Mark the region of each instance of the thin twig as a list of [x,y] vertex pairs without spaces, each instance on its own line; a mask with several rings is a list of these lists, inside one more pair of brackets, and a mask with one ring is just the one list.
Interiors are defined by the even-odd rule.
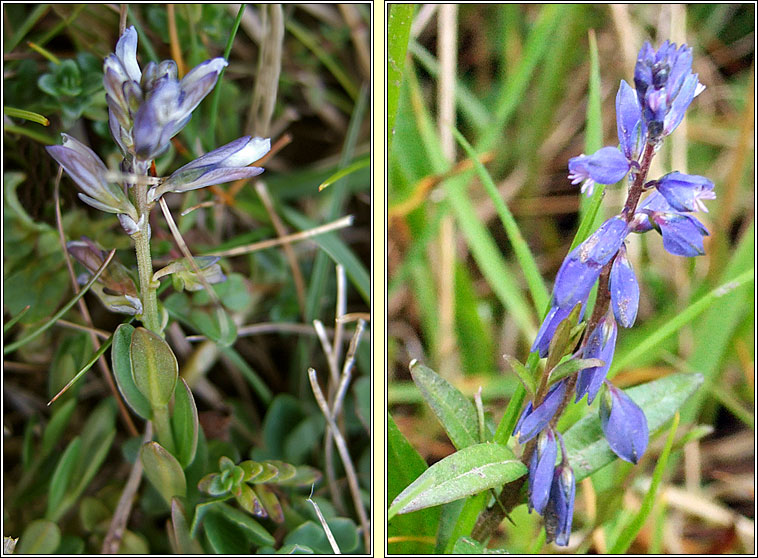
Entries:
[[[301,316],[305,317],[306,291],[305,283],[293,248],[290,243],[284,243],[283,248],[285,256],[292,271],[292,275],[299,304]],[[284,224],[276,212],[272,201],[264,181],[257,181],[255,185],[256,191],[260,197],[279,238],[286,238],[288,232]]]
[[346,302],[347,296],[346,279],[344,267],[339,263],[336,267],[337,291],[335,315],[335,333],[332,348],[332,353],[334,356],[335,362],[339,362],[341,354],[344,325],[342,318],[346,311]]
[[336,386],[339,381],[339,373],[337,361],[335,359],[323,324],[320,320],[316,319],[313,322],[313,326],[320,341],[328,362],[329,367],[330,377],[335,386]]
[[110,336],[110,334],[100,329],[67,321],[68,320],[59,319],[56,323],[56,325],[68,328],[92,333],[98,337],[102,339],[108,339]]
[[332,549],[335,554],[341,554],[340,549],[334,537],[332,532],[325,519],[317,503],[312,499],[313,493],[313,484],[311,493],[307,501],[310,502],[314,509],[320,522]]
[[305,239],[339,229],[351,226],[353,222],[353,216],[349,215],[312,229],[273,239],[258,242],[247,245],[234,248],[227,250],[210,252],[204,255],[227,257],[228,256],[235,256],[248,254],[257,251]]
[[[143,468],[141,459],[137,458],[135,461],[121,495],[102,546],[101,554],[117,554],[130,516],[135,495],[141,482]],[[149,442],[152,438],[152,423],[148,421],[145,427],[145,432],[142,439],[143,444]]]
[[[291,333],[311,335],[316,335],[313,326],[307,324],[289,323],[266,322],[239,327],[237,331],[237,337],[249,336],[272,333]],[[196,342],[208,340],[206,336],[200,335],[193,335],[185,337],[188,342]],[[330,336],[333,336],[334,332],[332,328],[325,328],[325,332]]]
[[220,300],[215,292],[212,288],[196,263],[178,228],[166,203],[162,196],[159,200],[160,206],[170,230],[181,252],[189,262],[194,272],[206,291],[208,295],[215,303],[220,305]]
[[125,31],[126,27],[128,11],[128,4],[120,4],[119,13],[119,37],[123,35]]
[[308,374],[313,393],[320,408],[327,422],[328,427],[332,430],[334,436],[334,440],[341,457],[352,496],[355,509],[358,514],[363,532],[366,551],[368,552],[370,548],[370,524],[361,500],[360,491],[357,474],[348,450],[346,442],[332,417],[325,397],[318,383],[317,374],[313,368],[308,368]]

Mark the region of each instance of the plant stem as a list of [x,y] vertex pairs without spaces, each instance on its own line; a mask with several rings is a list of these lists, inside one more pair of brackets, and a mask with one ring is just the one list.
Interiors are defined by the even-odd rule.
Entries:
[[162,446],[171,454],[175,454],[175,447],[174,440],[169,419],[169,415],[168,406],[163,406],[161,407],[153,407],[152,410],[153,414],[152,421],[155,431],[157,439]]
[[[481,543],[489,539],[510,510],[520,503],[522,488],[527,479],[527,474],[503,486],[496,505],[482,511],[472,531],[471,537]],[[638,171],[629,190],[622,214],[628,223],[632,220],[640,198],[644,190],[644,186],[656,148],[654,143],[646,143]],[[609,281],[611,268],[616,257],[615,255],[602,269],[599,280],[596,303],[588,323],[582,345],[586,343],[590,333],[597,325],[608,310],[610,300]],[[564,397],[549,426],[554,428],[573,395],[577,379],[577,373],[569,378]],[[547,387],[547,380],[550,370],[545,369],[542,381],[533,402],[536,407],[543,398]],[[536,447],[536,440],[531,440],[525,447],[521,460],[528,468],[533,453]]]
[[142,321],[144,326],[157,334],[161,334],[160,322],[157,304],[157,292],[153,285],[152,279],[153,273],[150,247],[149,216],[150,208],[147,201],[147,185],[138,183],[133,186],[140,220],[144,219],[141,230],[132,235],[135,245],[141,296],[143,308]]

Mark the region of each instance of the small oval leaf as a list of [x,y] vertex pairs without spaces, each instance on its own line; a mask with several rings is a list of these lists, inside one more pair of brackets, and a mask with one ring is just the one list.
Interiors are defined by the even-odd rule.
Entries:
[[260,485],[255,485],[254,489],[253,489],[260,500],[270,519],[277,523],[283,523],[284,519],[283,510],[276,494],[270,486],[264,484]]
[[135,385],[153,407],[162,407],[167,405],[173,395],[178,375],[178,364],[175,356],[166,341],[156,334],[140,326],[133,332],[130,347],[132,375]]
[[186,493],[186,481],[183,471],[177,459],[155,441],[143,445],[140,452],[140,456],[146,476],[170,506],[172,497],[179,496],[184,497]]
[[398,513],[405,513],[454,501],[510,482],[526,474],[527,470],[523,463],[515,459],[513,454],[507,447],[494,443],[482,443],[467,447],[445,458],[431,466],[395,498],[389,510],[389,518]]
[[174,408],[171,423],[178,460],[182,468],[186,468],[194,459],[197,448],[199,423],[196,405],[191,390],[184,379],[180,377],[180,383],[175,391]]
[[149,402],[142,394],[135,384],[132,374],[130,347],[133,333],[135,329],[131,324],[120,324],[114,334],[111,352],[112,365],[118,388],[125,401],[135,413],[144,419],[151,420],[151,408]]
[[52,554],[60,544],[61,536],[60,530],[56,524],[47,520],[35,520],[28,524],[20,538],[20,542],[15,550],[15,554]]

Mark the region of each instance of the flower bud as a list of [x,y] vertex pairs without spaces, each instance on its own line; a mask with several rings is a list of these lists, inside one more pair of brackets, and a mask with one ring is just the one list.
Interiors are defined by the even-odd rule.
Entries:
[[616,98],[617,130],[621,148],[628,161],[637,161],[644,147],[647,133],[646,126],[634,89],[626,81],[622,80]]
[[270,149],[270,139],[265,138],[245,136],[204,155],[175,171],[168,179],[158,186],[151,188],[148,194],[148,201],[154,201],[160,198],[165,192],[183,192],[208,186],[251,177],[261,174],[264,169],[259,167],[249,167],[248,165],[262,158]]
[[584,347],[583,359],[596,358],[602,360],[605,364],[601,366],[583,369],[579,372],[576,387],[576,403],[583,398],[584,394],[588,394],[588,404],[592,403],[606,376],[613,358],[617,334],[617,325],[612,313],[608,312],[589,335],[587,342]]
[[601,398],[599,412],[602,426],[607,442],[615,454],[626,461],[636,464],[644,453],[648,443],[649,435],[647,421],[644,413],[639,406],[635,403],[621,390],[606,381],[607,390]]
[[82,191],[78,195],[84,202],[102,211],[117,214],[122,213],[131,216],[134,220],[138,219],[136,210],[123,191],[117,186],[108,182],[106,177],[108,172],[106,166],[92,150],[74,138],[64,133],[62,145],[49,146],[45,149],[64,169]]
[[518,435],[520,443],[525,443],[539,434],[549,423],[557,411],[563,399],[566,389],[566,381],[560,381],[551,387],[544,399],[535,409],[532,409],[532,402],[529,403],[522,414],[514,430],[514,435]]
[[639,286],[635,274],[627,257],[625,245],[622,244],[611,268],[609,286],[612,308],[617,321],[624,327],[630,328],[634,323],[638,309],[639,299]]
[[568,546],[572,525],[575,494],[575,477],[571,468],[565,460],[554,471],[550,498],[546,508],[544,517],[546,533],[546,542],[554,542],[557,546]]
[[529,498],[528,502],[530,510],[533,509],[542,514],[547,503],[551,488],[557,455],[557,445],[553,431],[549,428],[540,434],[537,441],[537,445],[531,459],[529,469]]

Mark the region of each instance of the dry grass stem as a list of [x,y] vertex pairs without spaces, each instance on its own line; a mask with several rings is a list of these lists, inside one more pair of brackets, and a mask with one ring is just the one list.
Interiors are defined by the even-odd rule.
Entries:
[[257,251],[309,238],[333,231],[351,226],[353,222],[353,215],[348,215],[332,222],[315,228],[278,238],[258,242],[243,246],[238,247],[223,251],[208,252],[206,255],[228,257],[248,254]]
[[333,434],[335,443],[343,463],[355,509],[359,517],[364,538],[364,542],[367,553],[371,547],[370,542],[371,530],[369,521],[362,503],[356,471],[348,450],[346,442],[332,416],[325,397],[318,383],[317,373],[313,368],[309,368],[308,371],[309,380],[318,405],[324,416],[327,422],[327,426]]
[[[131,470],[128,478],[120,497],[109,526],[108,531],[104,539],[101,552],[103,554],[117,554],[129,519],[135,495],[140,485],[142,476],[143,468],[141,459],[137,458]],[[152,423],[148,420],[145,427],[145,432],[142,439],[143,444],[149,442],[152,438]]]
[[[304,317],[306,300],[306,289],[305,282],[298,264],[296,255],[293,248],[289,242],[285,242],[282,246],[287,260],[291,270],[301,313]],[[286,238],[288,232],[284,224],[276,212],[272,200],[265,184],[263,181],[256,181],[255,188],[264,206],[275,229],[280,238]]]

